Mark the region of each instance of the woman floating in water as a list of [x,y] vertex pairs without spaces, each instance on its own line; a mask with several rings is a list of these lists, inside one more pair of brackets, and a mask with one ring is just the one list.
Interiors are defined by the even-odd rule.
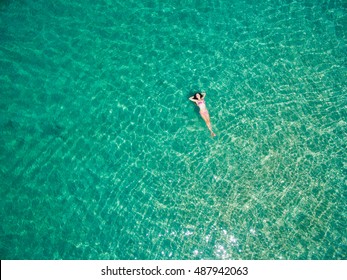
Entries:
[[216,136],[216,135],[212,130],[211,122],[210,121],[210,117],[208,111],[206,107],[204,97],[205,99],[206,93],[196,93],[195,95],[189,98],[189,100],[190,100],[196,103],[196,104],[200,109],[200,114],[206,123],[207,126],[211,133],[211,136]]

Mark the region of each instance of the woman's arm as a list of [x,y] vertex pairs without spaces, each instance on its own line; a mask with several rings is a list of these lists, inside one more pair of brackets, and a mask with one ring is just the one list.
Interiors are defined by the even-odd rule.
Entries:
[[204,97],[205,99],[206,94],[207,93],[203,92],[201,94],[203,99]]
[[195,101],[194,96],[193,96],[188,99],[191,101],[196,102],[196,99]]

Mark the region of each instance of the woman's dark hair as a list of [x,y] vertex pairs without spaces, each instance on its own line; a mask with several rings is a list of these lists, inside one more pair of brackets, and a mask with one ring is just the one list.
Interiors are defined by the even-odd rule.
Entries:
[[194,99],[197,100],[198,100],[197,95],[198,93],[202,98],[202,93],[198,92],[194,94]]

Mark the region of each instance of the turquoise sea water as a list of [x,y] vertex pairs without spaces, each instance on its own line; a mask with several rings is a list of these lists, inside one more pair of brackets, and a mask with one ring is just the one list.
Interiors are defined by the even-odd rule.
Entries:
[[[346,212],[347,159],[346,150],[347,136],[346,45],[347,3],[342,0],[310,0],[305,1],[277,0],[186,0],[157,0],[45,1],[41,0],[13,1],[0,1],[0,130],[1,225],[0,230],[0,259],[347,259]],[[207,91],[206,101],[217,138],[211,138],[197,108],[187,97],[199,90]]]

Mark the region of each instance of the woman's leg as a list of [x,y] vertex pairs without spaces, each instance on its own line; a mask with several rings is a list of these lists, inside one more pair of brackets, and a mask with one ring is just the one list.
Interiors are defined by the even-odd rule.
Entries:
[[201,115],[205,122],[207,126],[210,131],[212,136],[216,136],[214,132],[212,130],[212,126],[210,120],[210,118],[208,114],[201,114]]

